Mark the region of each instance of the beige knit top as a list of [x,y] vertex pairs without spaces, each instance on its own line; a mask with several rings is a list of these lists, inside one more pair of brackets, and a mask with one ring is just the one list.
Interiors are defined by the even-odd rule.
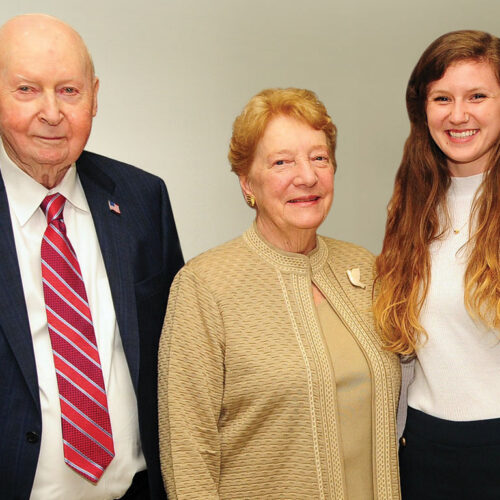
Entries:
[[[383,350],[374,329],[371,308],[373,258],[369,252],[351,244],[318,237],[316,249],[308,256],[284,252],[270,245],[251,227],[243,236],[196,257],[179,272],[172,285],[159,354],[159,423],[161,468],[169,499],[347,499],[335,383],[312,295],[311,281],[317,286],[359,343],[371,369],[373,477],[374,497],[383,500],[400,498],[395,423],[400,374],[398,358]],[[350,284],[346,271],[356,267],[361,269],[361,281],[367,285],[365,289]]]
[[367,361],[356,340],[329,303],[326,300],[316,306],[323,336],[331,362],[331,367],[335,382],[336,390],[336,402],[338,413],[341,444],[340,449],[343,456],[347,495],[350,500],[364,500],[373,498],[372,455],[371,375]]

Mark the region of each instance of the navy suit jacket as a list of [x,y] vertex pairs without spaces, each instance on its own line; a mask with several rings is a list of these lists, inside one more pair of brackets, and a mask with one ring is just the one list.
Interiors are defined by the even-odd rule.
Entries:
[[[157,350],[171,281],[183,263],[178,237],[166,188],[161,179],[131,166],[91,153],[83,152],[77,163],[77,169],[93,218],[110,286],[120,334],[137,399],[142,447],[146,459],[152,499],[166,498],[160,473],[157,424]],[[4,183],[0,175],[0,486],[0,499],[29,499],[38,460],[42,427],[38,382],[33,347]],[[116,214],[109,209],[108,200],[118,204],[122,214]]]

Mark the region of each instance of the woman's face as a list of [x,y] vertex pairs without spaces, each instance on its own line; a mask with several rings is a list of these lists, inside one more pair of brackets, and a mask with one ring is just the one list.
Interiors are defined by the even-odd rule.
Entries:
[[500,86],[490,62],[467,60],[450,65],[440,79],[429,84],[426,107],[427,120],[430,133],[436,144],[447,157],[450,173],[454,176],[469,176],[482,172],[487,168],[491,153],[500,139]]
[[332,203],[333,195],[334,171],[324,132],[313,128],[306,123],[287,116],[279,115],[271,120],[257,146],[253,163],[247,176],[241,176],[240,181],[243,191],[254,196],[256,201],[257,217],[258,226],[271,241],[279,246],[280,239],[291,238],[303,229],[316,230],[326,217]]

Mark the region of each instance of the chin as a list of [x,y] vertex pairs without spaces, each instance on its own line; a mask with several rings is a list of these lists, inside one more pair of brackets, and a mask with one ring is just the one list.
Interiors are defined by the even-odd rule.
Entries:
[[35,160],[39,165],[49,166],[56,167],[64,165],[68,165],[73,162],[68,159],[68,155],[65,153],[55,153],[51,153],[39,154]]
[[313,219],[305,220],[296,220],[291,223],[291,225],[297,229],[308,230],[317,230],[321,224],[324,220],[324,218],[320,218],[322,219],[317,219],[311,220]]

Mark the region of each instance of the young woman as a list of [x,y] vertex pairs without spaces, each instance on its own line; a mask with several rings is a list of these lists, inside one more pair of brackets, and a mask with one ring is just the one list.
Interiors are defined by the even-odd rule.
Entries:
[[[377,261],[379,292],[375,306],[378,325],[390,350],[406,357],[403,367],[407,373],[414,368],[408,389],[408,411],[404,433],[400,443],[400,460],[403,499],[500,498],[500,295],[500,39],[481,31],[458,31],[442,35],[426,49],[410,77],[406,97],[411,129],[396,178],[394,192],[390,203],[383,250]],[[403,423],[406,412],[406,395],[403,389],[400,406]]]

